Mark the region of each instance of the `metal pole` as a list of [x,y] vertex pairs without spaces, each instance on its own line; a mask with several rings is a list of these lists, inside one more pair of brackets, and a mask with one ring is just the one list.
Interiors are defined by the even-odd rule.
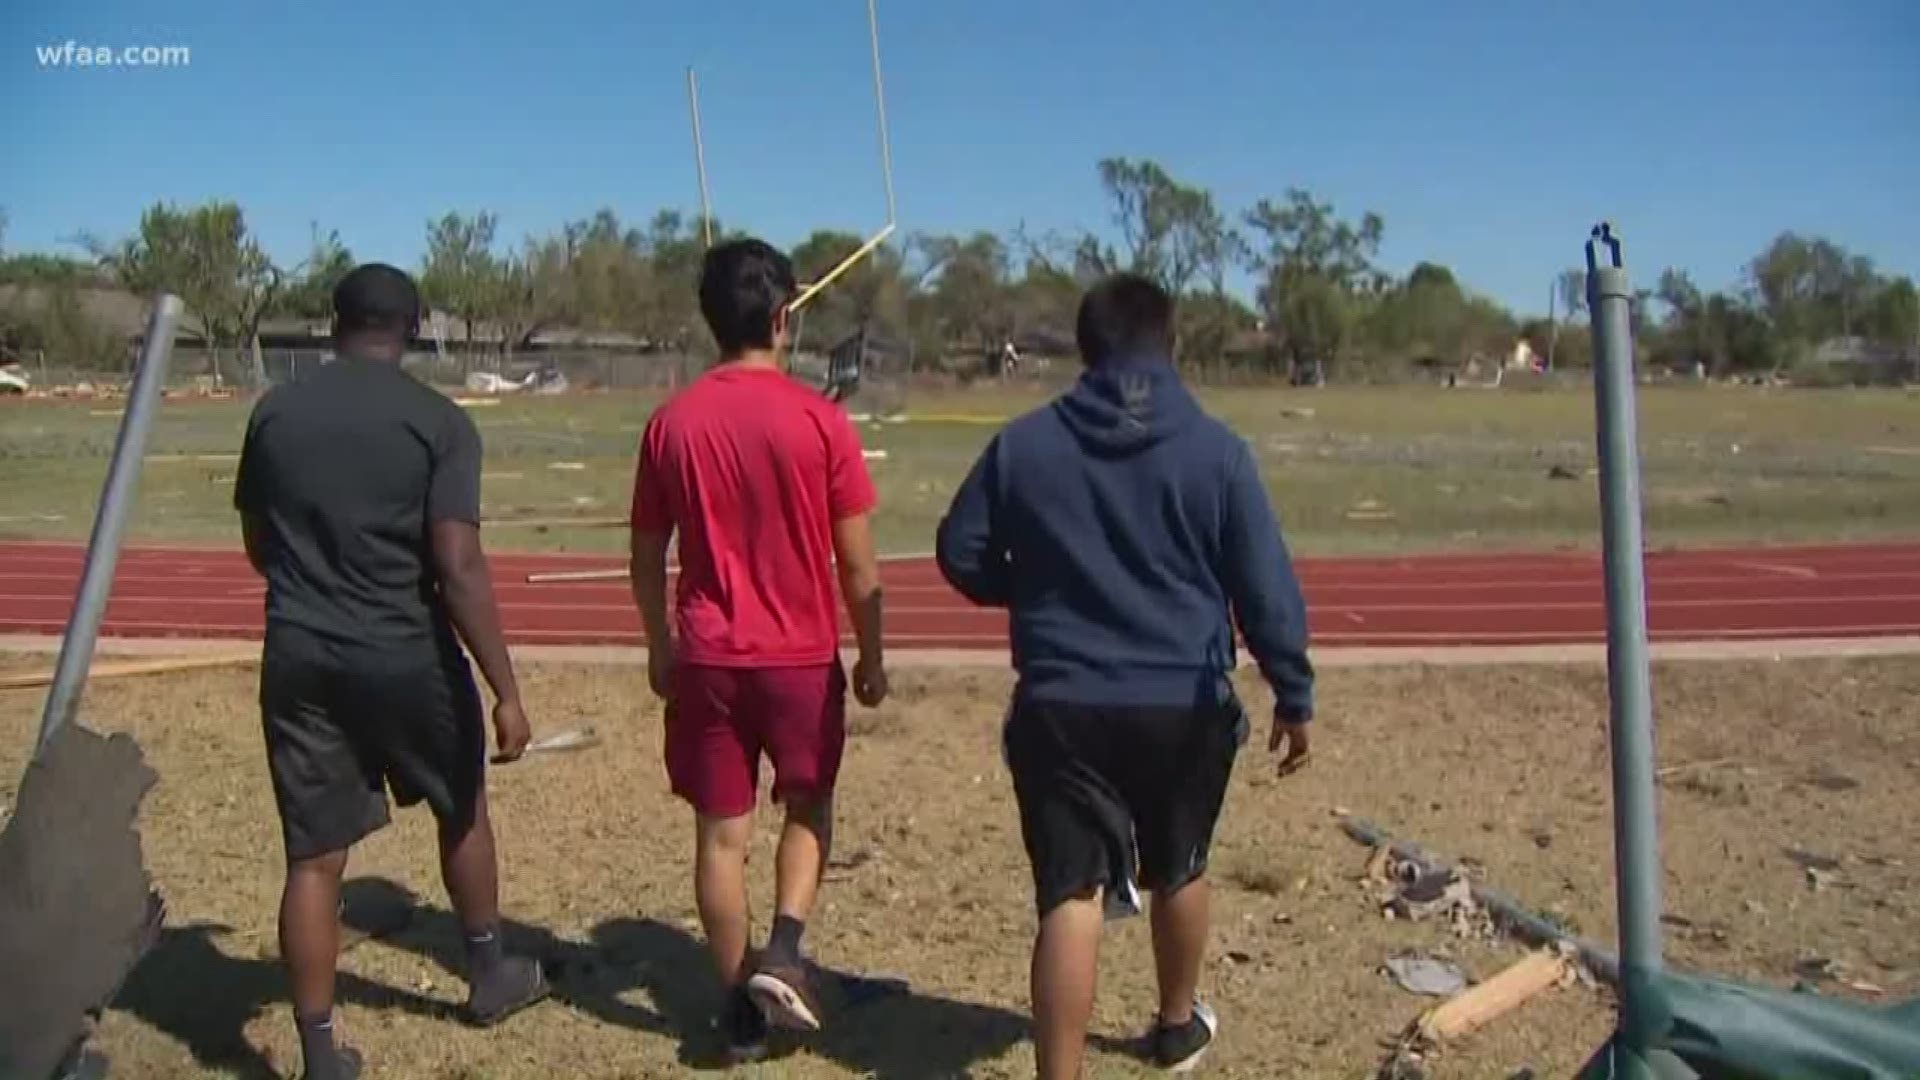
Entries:
[[178,297],[162,293],[154,304],[93,527],[82,576],[46,703],[35,753],[36,759],[76,713],[110,592],[127,516],[134,502],[139,473],[159,401],[182,304]]
[[711,248],[713,242],[712,231],[712,217],[704,154],[698,99],[697,82],[694,69],[689,65],[686,74],[691,117],[692,132],[695,151],[701,202],[701,215],[705,247]]
[[868,0],[871,51],[876,107],[887,207],[887,224],[889,232],[897,223],[897,211],[891,165],[891,154],[884,94],[877,20],[876,0]]
[[1635,398],[1634,348],[1630,313],[1632,294],[1619,243],[1607,223],[1596,226],[1587,245],[1587,293],[1593,346],[1606,588],[1609,696],[1622,1002],[1616,1046],[1622,1051],[1623,1076],[1654,1075],[1643,1067],[1650,1044],[1660,1034],[1648,980],[1662,971],[1661,916],[1662,869],[1659,850]]

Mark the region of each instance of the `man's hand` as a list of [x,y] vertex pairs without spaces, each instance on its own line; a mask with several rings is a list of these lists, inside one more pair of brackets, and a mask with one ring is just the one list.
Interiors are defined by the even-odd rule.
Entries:
[[1270,740],[1270,751],[1282,755],[1276,774],[1283,778],[1295,773],[1310,763],[1310,723],[1289,723],[1276,716]]
[[521,759],[531,740],[531,728],[518,699],[503,699],[496,703],[493,713],[493,721],[498,752],[492,759],[494,764],[502,764]]
[[883,661],[863,655],[856,663],[853,673],[853,691],[856,699],[863,707],[874,708],[881,704],[889,694],[889,682]]
[[674,683],[677,666],[677,657],[671,639],[648,642],[648,675],[650,687],[656,696],[667,702],[671,702],[674,696]]

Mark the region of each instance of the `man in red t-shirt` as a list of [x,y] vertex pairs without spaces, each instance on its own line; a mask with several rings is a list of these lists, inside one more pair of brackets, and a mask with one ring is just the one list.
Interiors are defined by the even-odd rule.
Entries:
[[[768,1020],[801,1030],[818,1030],[823,1016],[798,945],[819,886],[831,834],[831,799],[844,745],[844,690],[835,607],[835,571],[859,645],[851,688],[862,705],[877,706],[888,692],[881,641],[882,594],[868,516],[877,504],[857,433],[842,408],[785,375],[789,306],[798,289],[789,259],[760,240],[738,240],[715,246],[705,258],[699,290],[700,307],[721,349],[720,363],[657,411],[642,436],[632,514],[632,583],[649,644],[649,683],[667,703],[666,764],[674,791],[694,807],[697,831],[695,890],[701,919],[728,995],[720,1023],[736,1059],[764,1054]],[[765,950],[750,964],[746,869],[761,754],[773,762],[775,797],[787,811],[776,860],[776,914]],[[668,545],[677,531],[680,577],[671,624],[666,603]]]

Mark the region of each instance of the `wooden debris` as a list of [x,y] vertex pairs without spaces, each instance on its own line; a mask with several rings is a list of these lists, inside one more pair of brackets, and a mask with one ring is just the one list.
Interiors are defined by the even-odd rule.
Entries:
[[[126,676],[154,674],[228,666],[259,661],[258,648],[246,652],[132,661],[95,663],[88,672],[89,681]],[[0,689],[20,689],[50,686],[55,674],[51,669],[0,676]]]
[[541,572],[528,573],[525,580],[529,583],[550,583],[623,580],[630,576],[629,570],[624,568],[592,570]]
[[1484,982],[1455,996],[1422,1017],[1417,1025],[1422,1038],[1434,1043],[1450,1041],[1483,1027],[1541,994],[1562,984],[1569,974],[1568,960],[1548,952],[1535,952]]

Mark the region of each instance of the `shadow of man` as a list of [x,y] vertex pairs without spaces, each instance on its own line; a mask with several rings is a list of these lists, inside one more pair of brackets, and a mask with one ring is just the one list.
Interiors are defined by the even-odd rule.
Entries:
[[[678,1061],[689,1068],[724,1068],[724,1043],[711,1022],[722,996],[704,942],[676,927],[644,918],[613,918],[596,925],[585,942],[564,940],[545,930],[510,921],[501,928],[509,950],[537,954],[547,966],[555,1000],[603,1022],[676,1040]],[[981,1060],[997,1057],[1029,1036],[1026,1016],[993,1006],[915,993],[903,982],[820,969],[820,990],[827,999],[833,1022],[820,1035],[775,1043],[774,1056],[791,1054],[803,1046],[857,1074],[895,1080],[960,1076]],[[361,878],[345,883],[348,916],[412,905],[405,929],[382,940],[458,972],[461,954],[460,928],[452,912],[420,904],[407,889],[387,879]],[[1107,1049],[1125,1049],[1129,1044],[1097,1039]],[[647,1004],[633,1003],[636,990]]]
[[[232,935],[231,927],[205,923],[165,929],[158,943],[135,969],[110,1008],[132,1015],[185,1044],[201,1067],[229,1070],[242,1080],[277,1080],[282,1074],[274,1062],[246,1039],[244,1028],[272,1003],[287,1000],[286,970],[276,957],[250,958],[228,953],[217,939]],[[436,1018],[452,1018],[457,1014],[444,1004],[342,972],[337,978],[337,999],[378,1010],[396,1010]]]

